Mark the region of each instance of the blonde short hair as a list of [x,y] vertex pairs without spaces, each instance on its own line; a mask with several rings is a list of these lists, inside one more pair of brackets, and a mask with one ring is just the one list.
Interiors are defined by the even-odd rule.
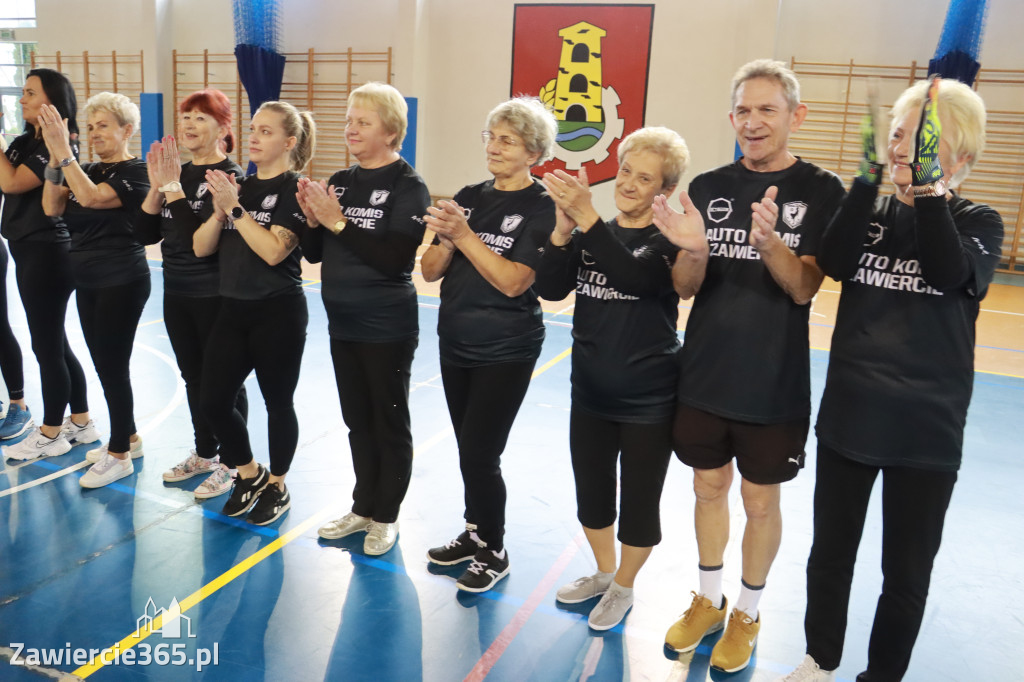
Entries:
[[536,97],[521,96],[506,101],[498,105],[489,113],[485,124],[488,129],[499,123],[504,123],[523,139],[526,150],[531,154],[536,153],[540,156],[533,165],[539,165],[554,157],[555,140],[558,132],[558,125],[553,113]]
[[380,118],[386,132],[396,135],[390,146],[395,150],[400,149],[406,135],[408,124],[408,105],[401,93],[391,85],[378,82],[369,82],[357,88],[350,93],[347,106],[351,107],[355,106],[370,109],[376,112]]
[[[940,136],[947,141],[954,160],[965,158],[966,162],[948,182],[950,187],[958,187],[969,174],[980,157],[986,143],[986,110],[982,98],[970,87],[954,79],[940,79],[938,94],[939,109],[944,125]],[[891,111],[892,121],[890,131],[909,114],[919,112],[924,102],[931,80],[922,80],[905,90],[896,101]]]
[[800,86],[795,74],[784,62],[767,59],[758,59],[743,65],[734,75],[731,87],[731,106],[735,108],[738,88],[746,81],[757,78],[762,78],[776,81],[782,88],[790,110],[794,112],[800,104]]
[[617,155],[620,166],[627,153],[649,151],[659,155],[662,160],[662,188],[675,187],[688,166],[690,156],[688,148],[684,140],[677,132],[665,127],[652,126],[639,129],[631,133],[619,143]]
[[132,136],[139,131],[141,118],[139,107],[126,96],[120,93],[101,92],[89,97],[82,113],[87,120],[94,112],[101,111],[109,113],[115,117],[121,127],[132,125]]

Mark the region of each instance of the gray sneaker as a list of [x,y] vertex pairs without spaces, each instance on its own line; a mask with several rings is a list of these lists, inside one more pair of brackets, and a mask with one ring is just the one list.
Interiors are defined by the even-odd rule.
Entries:
[[339,519],[329,522],[318,529],[318,534],[321,538],[328,539],[338,539],[362,531],[367,531],[369,525],[372,521],[371,518],[359,516],[353,512],[350,512]]
[[557,590],[556,601],[567,604],[574,604],[583,602],[606,593],[614,578],[614,573],[606,573],[598,572],[590,576],[581,577]]
[[602,598],[590,613],[588,620],[589,625],[593,630],[603,631],[611,629],[618,625],[624,618],[633,605],[633,589],[619,586],[613,582]]

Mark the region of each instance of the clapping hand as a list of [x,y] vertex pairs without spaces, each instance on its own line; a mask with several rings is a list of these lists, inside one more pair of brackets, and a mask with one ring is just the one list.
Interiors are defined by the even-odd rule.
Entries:
[[779,190],[776,186],[770,186],[761,201],[752,204],[752,221],[749,239],[750,244],[756,249],[760,250],[779,238],[774,228],[777,222],[779,209],[774,200]]
[[701,214],[685,191],[680,191],[679,200],[683,210],[682,214],[669,206],[667,197],[663,194],[656,196],[653,203],[653,223],[670,242],[681,249],[690,252],[696,252],[707,248],[707,242],[704,223]]
[[938,112],[938,91],[941,78],[936,76],[932,81],[922,107],[920,121],[915,139],[914,157],[911,166],[913,176],[912,185],[917,187],[927,185],[939,180],[944,176],[939,160],[939,148],[941,136],[941,123]]

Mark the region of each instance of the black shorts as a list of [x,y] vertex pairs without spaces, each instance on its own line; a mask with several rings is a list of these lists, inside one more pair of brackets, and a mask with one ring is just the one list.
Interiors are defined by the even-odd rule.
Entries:
[[806,440],[809,429],[809,417],[784,423],[762,424],[738,421],[722,417],[685,405],[678,405],[673,428],[673,445],[678,458],[685,464],[695,469],[710,470],[725,466],[735,458],[741,476],[752,483],[768,485],[792,480],[804,465]]

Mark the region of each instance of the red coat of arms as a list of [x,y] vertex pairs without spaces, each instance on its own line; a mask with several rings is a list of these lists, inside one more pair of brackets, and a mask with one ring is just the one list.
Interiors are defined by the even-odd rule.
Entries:
[[621,139],[644,123],[654,5],[536,5],[516,4],[515,9],[511,95],[535,95],[552,108],[558,121],[559,131],[554,159],[534,169],[536,176],[559,168],[575,172],[585,167],[592,185],[612,179],[617,173],[616,150]]

